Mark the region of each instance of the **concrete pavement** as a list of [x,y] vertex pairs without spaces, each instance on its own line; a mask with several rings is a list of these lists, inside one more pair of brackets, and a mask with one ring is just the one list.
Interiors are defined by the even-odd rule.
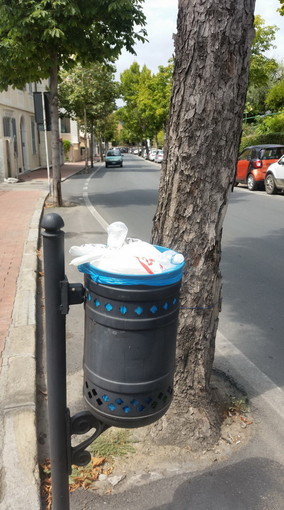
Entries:
[[[38,270],[38,257],[39,227],[44,204],[48,194],[47,170],[37,170],[22,175],[17,183],[0,183],[0,236],[1,246],[0,269],[0,385],[1,389],[0,406],[1,423],[0,436],[0,466],[1,470],[0,487],[0,510],[25,510],[29,508],[36,510],[40,509],[39,486],[39,476],[37,462],[36,417],[36,305]],[[62,166],[62,181],[84,168],[84,163],[80,162],[75,164],[68,163]]]

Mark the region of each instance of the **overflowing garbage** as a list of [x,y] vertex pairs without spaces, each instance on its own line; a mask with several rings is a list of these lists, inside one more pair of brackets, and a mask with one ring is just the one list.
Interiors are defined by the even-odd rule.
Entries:
[[74,257],[71,261],[70,264],[78,267],[79,271],[90,274],[94,281],[101,281],[101,277],[106,277],[110,273],[114,275],[150,276],[176,271],[180,272],[184,264],[184,259],[183,255],[173,250],[156,246],[135,238],[127,238],[128,228],[123,222],[118,221],[109,225],[107,231],[108,235],[106,244],[86,244],[79,246],[72,246],[68,252]]

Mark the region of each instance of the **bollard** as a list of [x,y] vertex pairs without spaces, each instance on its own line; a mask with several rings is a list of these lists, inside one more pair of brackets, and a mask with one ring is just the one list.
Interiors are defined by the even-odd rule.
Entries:
[[68,441],[67,424],[69,415],[66,404],[66,344],[65,340],[66,330],[66,320],[62,310],[61,283],[65,279],[64,268],[64,233],[61,229],[64,225],[62,218],[53,212],[43,217],[42,226],[45,230],[43,234],[45,289],[46,333],[47,373],[48,407],[49,432],[50,440],[50,454],[52,478],[52,488],[53,510],[69,510],[69,490]]
[[[44,274],[45,299],[46,337],[48,409],[50,453],[52,489],[52,510],[70,510],[69,493],[69,475],[72,469],[72,464],[85,465],[90,461],[91,455],[86,449],[94,440],[108,428],[106,424],[101,422],[88,411],[77,412],[72,418],[67,407],[66,388],[66,315],[69,310],[69,305],[80,304],[84,302],[85,289],[81,283],[69,284],[65,274],[64,247],[64,233],[61,229],[64,225],[63,219],[57,213],[49,213],[43,217],[41,225],[45,230],[43,234]],[[95,429],[92,435],[72,448],[71,435],[87,434],[91,429]]]

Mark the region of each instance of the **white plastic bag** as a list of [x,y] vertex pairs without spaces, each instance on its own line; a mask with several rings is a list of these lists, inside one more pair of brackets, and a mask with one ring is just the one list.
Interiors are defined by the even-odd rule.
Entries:
[[80,246],[72,246],[68,252],[75,257],[69,264],[77,266],[85,263],[89,263],[93,266],[110,273],[140,275],[158,274],[166,270],[170,269],[184,261],[183,256],[172,250],[168,250],[161,252],[154,246],[138,239],[126,238],[128,230],[127,226],[121,222],[113,222],[107,229],[108,233],[107,244],[87,244]]
[[118,221],[113,223],[108,226],[107,230],[108,234],[107,243],[107,247],[111,249],[120,249],[124,244],[127,236],[128,230],[127,226],[122,222]]
[[79,246],[73,246],[69,249],[69,253],[76,257],[69,263],[76,266],[92,261],[91,260],[95,261],[95,260],[99,261],[106,253],[107,249],[106,245],[100,244],[87,244]]
[[159,255],[159,251],[153,246],[148,243],[138,240],[129,240],[129,242],[124,244],[119,250],[113,250],[108,252],[105,257],[95,264],[91,260],[91,264],[105,271],[123,274],[157,274],[163,271],[164,267],[158,262]]

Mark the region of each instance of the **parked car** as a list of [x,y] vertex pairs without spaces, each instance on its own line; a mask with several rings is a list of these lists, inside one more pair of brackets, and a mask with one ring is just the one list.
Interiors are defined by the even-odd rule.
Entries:
[[284,145],[270,144],[265,144],[263,145],[259,145],[246,147],[241,153],[238,159],[235,178],[235,186],[239,183],[247,184],[249,190],[255,190],[262,185],[263,187],[267,169],[270,165],[278,160],[284,154]]
[[157,163],[161,163],[163,160],[163,150],[158,150],[155,156],[154,162],[155,161]]
[[271,195],[284,190],[284,154],[277,162],[273,163],[268,167],[265,179],[265,189],[267,193]]
[[149,152],[149,159],[150,161],[154,161],[155,159],[155,157],[157,153],[157,149],[151,149]]
[[112,166],[118,166],[122,167],[123,165],[123,157],[121,151],[118,149],[111,149],[107,151],[105,158],[105,167]]

